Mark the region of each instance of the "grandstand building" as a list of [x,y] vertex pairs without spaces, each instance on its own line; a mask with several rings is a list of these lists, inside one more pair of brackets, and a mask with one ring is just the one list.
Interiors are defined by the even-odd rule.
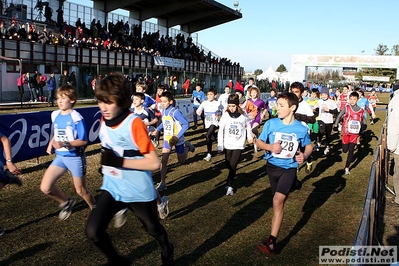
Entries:
[[[0,101],[15,101],[19,95],[15,80],[21,73],[38,71],[47,76],[54,71],[57,79],[65,68],[70,74],[73,70],[77,74],[80,97],[90,97],[93,93],[87,77],[103,76],[112,72],[122,72],[134,80],[138,77],[158,77],[161,84],[167,76],[175,76],[180,88],[186,77],[197,79],[205,84],[205,90],[214,87],[220,91],[229,79],[236,80],[242,76],[244,69],[237,63],[212,53],[197,42],[197,32],[218,25],[243,17],[241,13],[212,0],[190,1],[173,1],[151,0],[93,1],[93,7],[84,6],[61,0],[40,1],[28,0],[16,0],[6,1],[2,0],[0,8],[0,14],[2,18],[0,46],[0,80],[1,84]],[[120,23],[124,24],[123,30],[112,35],[112,29]],[[96,23],[107,27],[105,35],[101,35]],[[169,51],[160,50],[158,45],[169,42]],[[19,30],[24,27],[29,36],[24,39]],[[156,42],[148,42],[147,36],[155,36]],[[87,45],[88,39],[97,41],[96,45]],[[114,11],[121,8],[126,16]],[[78,34],[77,21],[83,30]],[[44,42],[42,37],[43,31],[47,36]],[[108,42],[112,43],[107,46],[100,42]],[[39,37],[33,42],[32,37]],[[25,100],[29,96],[25,92]]]

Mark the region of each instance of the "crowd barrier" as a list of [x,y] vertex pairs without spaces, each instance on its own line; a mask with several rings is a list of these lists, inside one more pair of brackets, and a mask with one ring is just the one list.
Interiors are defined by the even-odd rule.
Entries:
[[[12,146],[13,161],[18,162],[32,159],[47,155],[46,150],[51,137],[53,134],[51,124],[51,111],[42,111],[38,112],[26,112],[15,114],[0,115],[0,131],[9,138]],[[89,145],[99,143],[99,138],[98,138],[101,113],[98,107],[77,108],[75,109],[84,117],[89,143]],[[190,123],[193,119],[193,111],[192,104],[190,99],[176,99],[176,105]]]
[[[365,198],[361,220],[354,242],[354,246],[363,246],[380,245],[379,241],[377,238],[377,231],[380,219],[383,215],[382,209],[383,207],[385,194],[386,184],[389,172],[388,162],[389,164],[389,152],[387,148],[386,138],[387,134],[386,119],[380,132],[379,139],[375,151],[370,171],[368,186]],[[364,265],[362,264],[356,263],[356,265]]]

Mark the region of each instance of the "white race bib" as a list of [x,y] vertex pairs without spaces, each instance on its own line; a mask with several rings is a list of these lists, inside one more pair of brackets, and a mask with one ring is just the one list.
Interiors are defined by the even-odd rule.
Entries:
[[271,154],[275,157],[278,158],[287,159],[292,158],[295,156],[298,149],[298,141],[295,134],[290,134],[286,133],[276,132],[275,135],[275,142],[280,141],[280,144],[282,148],[282,150],[279,154],[273,153]]
[[117,179],[123,179],[123,175],[122,170],[118,169],[114,167],[108,166],[104,166],[103,164],[102,169],[102,173],[105,175],[110,176]]
[[209,128],[212,124],[217,124],[218,120],[218,115],[213,113],[205,113],[205,128]]
[[167,137],[171,138],[173,135],[174,123],[173,119],[167,119],[165,116],[163,120],[164,126],[163,124],[164,130],[164,136]]
[[360,121],[353,120],[349,120],[348,123],[348,132],[354,134],[359,134],[361,128],[361,124]]
[[232,124],[227,128],[228,132],[227,136],[226,138],[228,143],[233,143],[240,139],[240,138],[242,134],[241,130],[242,131],[240,126],[233,124]]
[[[69,142],[75,140],[75,139],[73,135],[73,129],[71,126],[67,126],[66,129],[63,129],[55,128],[54,137],[55,141],[60,142]],[[57,150],[61,151],[67,151],[69,150],[63,147]],[[68,149],[70,150],[74,150],[74,148],[72,149]]]

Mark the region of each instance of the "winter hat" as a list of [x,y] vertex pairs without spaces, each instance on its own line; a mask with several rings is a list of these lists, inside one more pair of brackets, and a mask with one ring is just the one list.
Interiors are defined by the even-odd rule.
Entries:
[[328,95],[329,93],[329,89],[326,87],[322,87],[321,92],[322,95],[324,93]]
[[235,85],[235,90],[233,91],[238,92],[240,92],[243,96],[244,94],[244,89],[242,85],[237,81]]

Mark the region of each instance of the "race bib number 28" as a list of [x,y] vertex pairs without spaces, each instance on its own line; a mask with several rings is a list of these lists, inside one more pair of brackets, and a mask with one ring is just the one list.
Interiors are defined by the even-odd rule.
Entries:
[[282,150],[279,154],[273,153],[272,154],[274,157],[279,158],[285,159],[292,158],[295,156],[298,148],[298,141],[296,137],[296,135],[292,134],[277,132],[275,134],[275,142],[280,141],[280,144],[282,148]]

